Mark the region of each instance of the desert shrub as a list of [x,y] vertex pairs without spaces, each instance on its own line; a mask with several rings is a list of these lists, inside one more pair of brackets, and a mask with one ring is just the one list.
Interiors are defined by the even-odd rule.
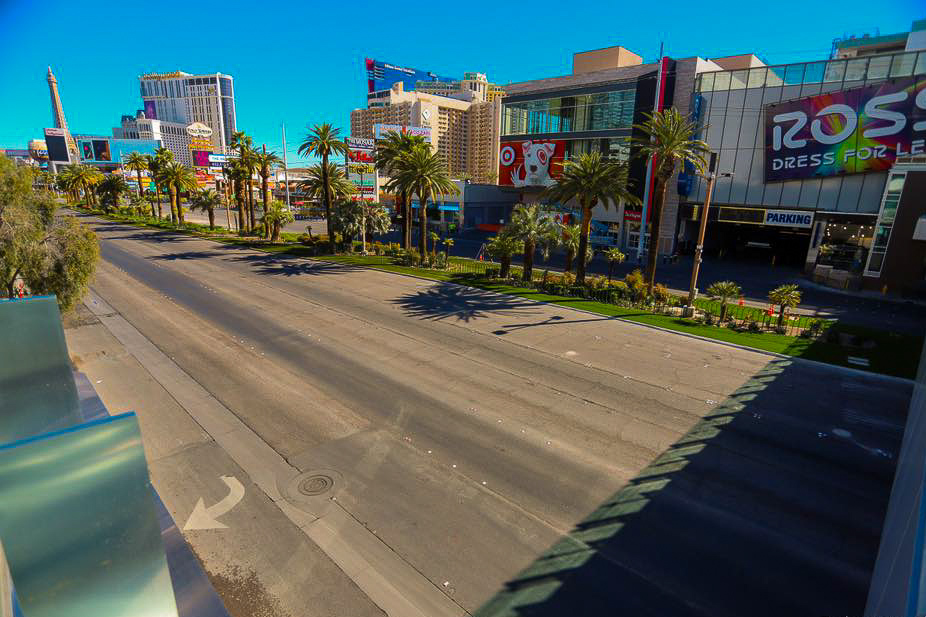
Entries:
[[625,276],[624,281],[630,292],[631,299],[636,302],[642,302],[646,295],[646,286],[643,275],[640,269],[636,269]]
[[666,286],[661,284],[656,283],[653,288],[653,300],[658,304],[664,305],[669,303],[671,295]]
[[416,267],[420,265],[422,261],[421,255],[417,249],[412,248],[405,252],[403,259],[403,263],[404,265]]
[[439,269],[446,269],[448,264],[448,257],[446,251],[440,251],[437,255],[433,262],[433,267]]

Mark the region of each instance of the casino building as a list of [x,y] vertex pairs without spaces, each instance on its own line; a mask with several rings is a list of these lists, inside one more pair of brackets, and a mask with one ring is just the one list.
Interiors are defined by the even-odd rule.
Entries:
[[[880,230],[879,214],[892,199],[891,182],[895,160],[925,154],[926,116],[926,20],[920,20],[908,33],[836,42],[831,59],[767,67],[757,56],[745,55],[724,67],[713,68],[709,59],[698,73],[687,112],[702,125],[701,136],[718,155],[717,171],[733,173],[717,179],[711,203],[705,248],[706,254],[798,266],[823,283],[846,288],[881,287],[880,269],[888,238]],[[675,252],[693,251],[706,193],[706,180],[687,170],[678,175],[676,213],[665,213],[676,222]]]

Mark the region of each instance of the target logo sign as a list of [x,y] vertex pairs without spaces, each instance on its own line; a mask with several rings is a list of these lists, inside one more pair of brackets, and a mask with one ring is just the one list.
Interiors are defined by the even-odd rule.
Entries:
[[516,153],[514,148],[506,145],[501,149],[500,154],[500,162],[502,165],[509,166],[513,164],[516,157]]

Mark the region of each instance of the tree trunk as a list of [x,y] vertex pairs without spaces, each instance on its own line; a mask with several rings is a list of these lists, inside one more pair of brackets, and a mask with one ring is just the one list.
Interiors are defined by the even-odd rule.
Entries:
[[255,205],[253,195],[253,170],[249,168],[247,182],[247,193],[249,216],[249,224],[252,231],[256,228]]
[[782,304],[779,309],[779,313],[777,323],[778,328],[781,328],[783,326],[784,314],[785,306]]
[[269,188],[269,171],[267,175],[262,175],[262,183],[263,203],[264,213],[266,214],[269,210],[269,203],[270,199]]
[[499,274],[500,278],[507,279],[510,273],[511,261],[511,255],[502,255],[500,258],[500,270]]
[[425,192],[424,194],[419,194],[419,250],[423,258],[427,253],[427,203],[429,195]]
[[407,235],[409,224],[405,210],[405,200],[403,195],[397,194],[396,197],[396,211],[401,217],[402,224],[401,225],[401,242],[405,251],[409,248],[407,240],[408,236]]
[[411,196],[407,194],[402,196],[403,202],[403,217],[406,223],[405,225],[404,248],[408,250],[413,247],[411,241],[412,233],[412,219]]
[[160,191],[159,186],[155,185],[156,200],[157,208],[157,219],[160,221],[163,217],[162,207],[160,199]]
[[721,322],[725,320],[728,306],[726,302],[722,302],[721,304],[720,311],[720,320]]
[[235,200],[238,212],[237,211],[238,228],[239,232],[247,229],[247,222],[245,216],[245,200],[243,192],[243,179],[237,178],[235,181]]
[[185,217],[183,212],[181,190],[180,186],[177,186],[176,189],[177,213],[178,219],[180,226],[185,225]]
[[279,242],[280,238],[281,227],[279,223],[275,221],[272,226],[272,230],[273,230],[271,238],[271,243],[275,243]]
[[613,267],[614,263],[614,262],[609,260],[608,279],[608,283],[610,284],[612,280]]
[[565,265],[564,272],[568,273],[571,272],[574,259],[574,254],[572,248],[568,248],[566,254],[566,261]]
[[336,254],[335,238],[335,234],[332,227],[331,214],[331,199],[327,165],[328,161],[328,156],[326,152],[322,158],[322,164],[323,204],[325,212],[326,222],[326,226],[328,234],[329,254]]
[[526,241],[525,245],[523,265],[523,271],[522,280],[526,282],[532,282],[532,272],[535,248],[535,243],[532,241]]
[[588,247],[588,239],[592,214],[593,203],[589,208],[583,204],[582,212],[581,233],[578,254],[578,260],[576,266],[576,284],[583,284],[585,279]]
[[210,230],[214,230],[214,215],[215,217],[214,209],[215,208],[211,207],[209,208],[208,209],[208,214]]
[[[668,183],[668,178],[663,178],[661,174],[656,176],[652,213],[650,223],[650,237],[649,248],[647,252],[647,284],[648,294],[652,295],[655,282],[655,274],[658,258],[659,234],[659,229]],[[645,232],[645,227],[641,226],[641,233]],[[671,169],[668,176],[671,177]]]
[[171,224],[176,224],[177,221],[175,217],[176,187],[172,184],[169,184],[168,188],[170,204],[171,220]]

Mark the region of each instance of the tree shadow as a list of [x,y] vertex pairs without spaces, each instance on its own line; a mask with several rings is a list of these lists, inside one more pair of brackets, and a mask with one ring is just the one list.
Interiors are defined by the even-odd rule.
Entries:
[[779,359],[767,365],[615,494],[472,614],[476,617],[643,616],[702,617],[862,615],[877,550],[912,387],[878,377],[863,377]]
[[150,259],[157,260],[171,261],[178,260],[186,260],[205,259],[217,257],[225,257],[225,253],[212,250],[202,250],[198,251],[191,251],[172,253],[147,257]]
[[540,308],[536,303],[514,296],[509,296],[487,291],[451,284],[439,283],[432,287],[405,295],[393,301],[409,315],[420,319],[441,320],[452,318],[467,322],[479,318],[493,316],[514,316],[536,312]]
[[316,276],[345,274],[358,268],[347,265],[317,261],[311,261],[296,257],[278,254],[271,254],[265,253],[259,254],[250,253],[231,257],[229,258],[234,261],[250,264],[253,272],[258,274],[290,277],[303,275]]

